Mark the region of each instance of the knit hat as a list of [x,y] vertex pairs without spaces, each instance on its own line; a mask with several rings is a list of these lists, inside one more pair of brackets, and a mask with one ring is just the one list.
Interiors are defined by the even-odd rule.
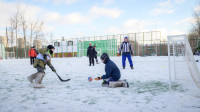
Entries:
[[55,49],[54,46],[50,45],[48,45],[47,48],[50,49]]

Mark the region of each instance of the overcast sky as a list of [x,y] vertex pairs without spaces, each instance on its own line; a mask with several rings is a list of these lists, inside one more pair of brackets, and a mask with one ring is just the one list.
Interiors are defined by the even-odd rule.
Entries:
[[164,36],[171,34],[183,34],[187,33],[191,27],[192,20],[192,12],[198,2],[197,0],[0,0],[0,35],[5,35],[5,26],[9,24],[9,19],[15,12],[16,5],[20,4],[25,11],[26,9],[27,17],[31,19],[39,18],[45,21],[45,32],[53,32],[55,38],[59,38],[63,36],[68,38],[77,37],[94,36],[112,34],[126,33],[130,33],[156,30],[156,25],[158,30],[160,30]]

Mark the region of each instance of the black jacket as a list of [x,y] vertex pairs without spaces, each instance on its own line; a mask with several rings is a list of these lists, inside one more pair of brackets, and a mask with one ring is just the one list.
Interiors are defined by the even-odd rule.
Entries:
[[93,46],[89,46],[87,50],[87,56],[92,57],[94,57],[95,53],[95,48]]

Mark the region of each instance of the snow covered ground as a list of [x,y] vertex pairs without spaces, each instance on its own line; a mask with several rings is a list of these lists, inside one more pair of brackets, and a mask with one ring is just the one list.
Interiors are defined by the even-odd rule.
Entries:
[[174,80],[172,87],[173,89],[170,94],[168,90],[168,66],[167,57],[133,57],[135,70],[131,70],[128,66],[124,71],[121,66],[121,57],[110,58],[117,64],[121,71],[122,77],[121,79],[125,79],[129,82],[130,88],[111,88],[101,87],[101,81],[96,81],[88,82],[88,77],[90,76],[94,78],[104,74],[104,64],[101,63],[97,65],[89,67],[88,64],[88,58],[85,57],[81,58],[62,58],[52,59],[52,63],[60,76],[64,79],[71,78],[71,81],[67,82],[61,82],[53,72],[47,67],[46,71],[46,75],[43,81],[45,88],[39,89],[32,88],[30,83],[28,82],[27,77],[37,71],[29,64],[29,59],[9,60],[4,60],[0,61],[0,112],[20,112],[24,111],[29,112],[200,112],[200,91],[192,81],[187,69],[181,66],[186,66],[182,63],[178,69],[181,75],[177,76],[183,80]]

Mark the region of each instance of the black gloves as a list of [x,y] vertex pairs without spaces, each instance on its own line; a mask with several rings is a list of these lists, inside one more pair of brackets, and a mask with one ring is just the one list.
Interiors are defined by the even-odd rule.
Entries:
[[47,55],[45,53],[43,56],[44,60],[47,60]]

